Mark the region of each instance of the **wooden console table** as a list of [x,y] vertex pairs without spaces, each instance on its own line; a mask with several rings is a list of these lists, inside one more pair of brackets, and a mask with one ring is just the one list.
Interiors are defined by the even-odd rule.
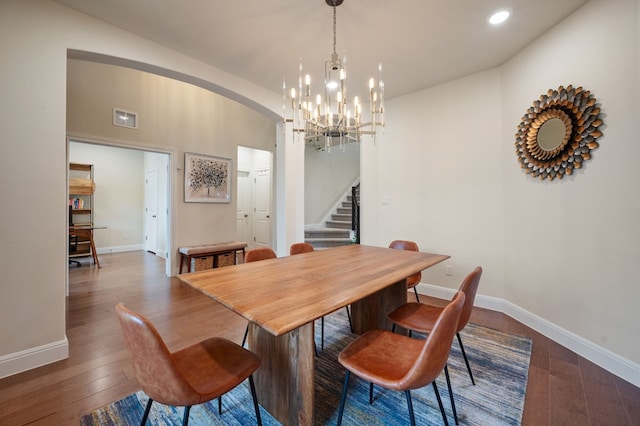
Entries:
[[184,261],[186,260],[187,264],[187,272],[191,272],[191,262],[192,258],[197,257],[214,256],[213,266],[217,267],[218,256],[232,253],[234,256],[234,266],[236,263],[236,254],[241,251],[244,259],[245,249],[248,244],[244,242],[233,241],[229,242],[225,242],[192,246],[179,247],[180,261],[179,273],[182,274]]

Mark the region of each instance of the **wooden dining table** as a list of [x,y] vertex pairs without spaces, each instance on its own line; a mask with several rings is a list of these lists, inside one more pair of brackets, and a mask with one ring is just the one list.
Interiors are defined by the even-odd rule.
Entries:
[[446,260],[450,256],[353,244],[345,246],[278,258],[179,275],[179,279],[247,319],[249,323],[248,347],[261,358],[262,364],[254,375],[259,403],[284,425],[314,425],[314,375],[315,361],[314,338],[314,321],[350,304],[354,332],[359,333],[376,328],[391,329],[386,313],[407,302],[406,277]]

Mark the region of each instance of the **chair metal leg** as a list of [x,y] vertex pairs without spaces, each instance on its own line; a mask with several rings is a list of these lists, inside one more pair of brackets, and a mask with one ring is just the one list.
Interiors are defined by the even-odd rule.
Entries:
[[419,296],[417,291],[417,287],[415,286],[413,287],[417,302],[419,303],[420,301]]
[[218,398],[218,407],[219,415],[222,415],[222,396],[221,394]]
[[373,402],[373,392],[374,386],[373,382],[370,382],[369,393],[369,404],[371,405]]
[[470,377],[473,385],[475,385],[475,381],[473,377],[469,362],[459,333],[456,333],[457,338],[463,357]]
[[140,426],[144,426],[147,420],[153,401],[151,398],[149,398],[147,403],[143,417],[141,421]]
[[249,324],[247,324],[241,346],[244,347],[247,339],[249,328]]
[[324,317],[322,317],[321,320],[321,350],[324,350]]
[[439,406],[443,419],[445,426],[449,426],[445,411],[442,402],[437,386],[435,381],[433,381],[432,384]]
[[249,378],[250,387],[253,400],[254,408],[256,413],[257,425],[262,426],[261,416],[257,399],[255,387],[252,375],[250,375]]
[[349,308],[350,307],[346,306],[345,307],[347,314],[350,327],[351,332],[353,332],[353,328],[352,321]]
[[447,364],[446,363],[444,369],[446,380],[447,386],[450,398],[450,400],[454,417],[454,419],[457,426],[459,424],[458,419],[457,412],[455,404],[454,397],[452,390],[448,368]]
[[183,420],[182,426],[188,426],[189,416],[191,406],[186,406],[185,408]]
[[348,369],[346,372],[344,384],[341,399],[338,416],[337,422],[337,426],[340,426],[342,421],[343,412],[346,399],[347,390],[350,377],[350,372]]
[[410,392],[411,391],[407,390],[404,392],[406,396],[409,414],[410,418],[411,426],[416,426],[415,419]]

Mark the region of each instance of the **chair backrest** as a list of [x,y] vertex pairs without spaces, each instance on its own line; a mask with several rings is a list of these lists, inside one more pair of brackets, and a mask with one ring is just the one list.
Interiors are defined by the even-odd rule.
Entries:
[[198,395],[178,370],[167,347],[152,323],[145,317],[128,309],[124,304],[120,303],[116,306],[116,312],[128,347],[133,358],[134,373],[141,387],[149,397],[163,404],[179,406],[191,405],[198,400]]
[[290,246],[290,255],[293,255],[303,253],[312,252],[314,251],[314,247],[310,243],[304,242],[298,242],[300,243],[295,243]]
[[465,296],[463,292],[458,291],[452,300],[441,313],[425,341],[423,348],[415,363],[399,384],[401,390],[407,390],[420,388],[434,381],[442,371],[447,362],[461,312],[464,304]]
[[456,332],[461,331],[467,324],[470,318],[473,307],[476,294],[479,283],[482,273],[482,268],[478,266],[470,273],[464,279],[459,289],[461,291],[465,294],[465,303],[461,314]]
[[250,249],[245,253],[244,260],[245,263],[275,258],[277,257],[275,253],[271,248],[267,247],[259,247]]
[[[414,251],[419,251],[419,248],[416,242],[404,240],[395,240],[390,243],[389,248],[396,249]],[[417,273],[406,278],[408,288],[409,287],[412,287],[418,284],[421,280],[421,272]]]

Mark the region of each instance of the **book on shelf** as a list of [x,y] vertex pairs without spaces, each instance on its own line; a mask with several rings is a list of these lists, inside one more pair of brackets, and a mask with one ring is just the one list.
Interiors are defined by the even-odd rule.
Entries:
[[69,206],[70,204],[73,208],[74,209],[84,209],[84,200],[81,198],[71,198],[69,201]]

